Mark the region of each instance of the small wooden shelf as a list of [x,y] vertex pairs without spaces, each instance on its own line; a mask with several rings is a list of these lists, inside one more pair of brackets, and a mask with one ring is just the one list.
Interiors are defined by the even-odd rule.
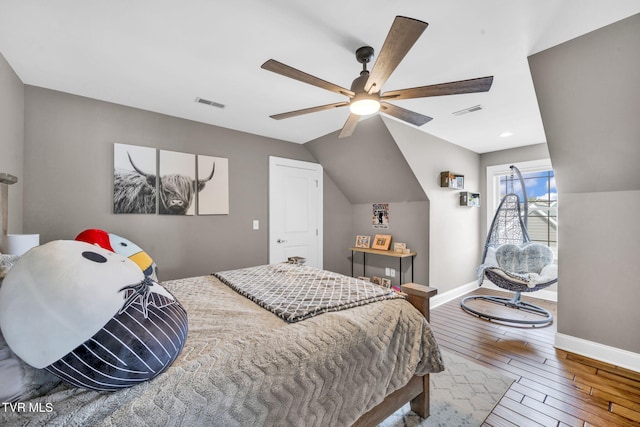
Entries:
[[367,248],[353,247],[348,248],[352,251],[351,264],[351,275],[354,276],[354,256],[355,252],[359,252],[363,253],[363,276],[366,276],[366,255],[371,254],[397,258],[399,262],[399,277],[400,285],[403,285],[402,276],[402,260],[406,258],[411,258],[411,282],[413,282],[414,270],[414,258],[417,254],[416,252],[402,253],[398,253],[392,250],[383,250]]
[[449,171],[443,171],[440,175],[440,186],[445,188],[458,189],[464,189],[464,175],[456,173]]
[[399,258],[412,257],[418,254],[416,252],[402,253],[398,253],[392,250],[383,250],[367,248],[351,247],[350,249],[351,251],[367,253],[395,257]]
[[460,206],[480,207],[480,195],[479,193],[467,192],[466,191],[460,193]]

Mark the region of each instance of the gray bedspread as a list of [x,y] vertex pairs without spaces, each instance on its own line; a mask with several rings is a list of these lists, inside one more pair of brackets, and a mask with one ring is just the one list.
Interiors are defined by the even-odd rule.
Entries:
[[28,407],[42,409],[22,412],[0,411],[0,425],[196,426],[287,426],[347,426],[383,400],[385,396],[403,385],[414,375],[444,370],[440,353],[428,324],[410,304],[403,300],[390,300],[373,303],[343,311],[327,313],[293,324],[288,323],[243,297],[212,276],[202,276],[163,283],[186,308],[189,318],[189,333],[183,352],[167,371],[151,381],[117,392],[96,392],[62,385],[46,396],[25,403]]

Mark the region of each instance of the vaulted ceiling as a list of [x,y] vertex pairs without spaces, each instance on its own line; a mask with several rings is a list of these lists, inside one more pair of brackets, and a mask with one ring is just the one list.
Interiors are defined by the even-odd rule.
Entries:
[[[379,51],[396,14],[427,21],[428,27],[386,83],[385,91],[493,75],[495,80],[490,92],[397,101],[400,106],[434,118],[419,129],[479,153],[546,141],[527,61],[527,56],[640,12],[638,0],[523,0],[507,2],[500,0],[405,0],[401,1],[363,0],[310,2],[291,0],[218,2],[209,0],[157,1],[16,0],[0,1],[0,51],[24,83],[302,144],[340,129],[348,116],[348,109],[342,108],[276,121],[269,115],[341,101],[345,97],[260,69],[261,64],[271,58],[348,89],[361,70],[353,52],[366,44]],[[195,102],[197,97],[225,105],[222,109]],[[480,104],[481,110],[461,115],[451,114]],[[500,137],[505,131],[513,135]]]

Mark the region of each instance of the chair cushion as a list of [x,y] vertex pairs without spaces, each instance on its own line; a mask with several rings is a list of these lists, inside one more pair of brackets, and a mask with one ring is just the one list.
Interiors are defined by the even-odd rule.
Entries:
[[553,263],[554,256],[552,251],[548,246],[537,243],[529,243],[522,246],[511,244],[506,244],[499,246],[496,250],[496,259],[498,266],[507,271],[520,274],[529,273],[533,273],[540,274],[543,268],[547,265]]

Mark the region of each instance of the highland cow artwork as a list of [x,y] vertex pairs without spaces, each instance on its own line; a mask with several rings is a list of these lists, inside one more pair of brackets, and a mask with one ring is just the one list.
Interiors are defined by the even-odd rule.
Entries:
[[157,198],[156,183],[156,149],[154,148],[115,143],[114,151],[113,213],[118,214],[132,213],[143,214],[155,214]]
[[160,197],[159,204],[159,214],[170,215],[195,215],[195,209],[194,196],[195,198],[196,186],[200,190],[212,178],[215,171],[212,169],[202,183],[199,180],[196,184],[196,158],[195,154],[176,152],[164,150],[159,150],[159,174],[161,177],[158,192]]
[[206,180],[211,172],[215,171],[212,179],[208,181],[204,187],[198,191],[197,202],[197,211],[198,215],[224,215],[229,214],[229,162],[227,158],[197,155],[197,167],[198,183]]

